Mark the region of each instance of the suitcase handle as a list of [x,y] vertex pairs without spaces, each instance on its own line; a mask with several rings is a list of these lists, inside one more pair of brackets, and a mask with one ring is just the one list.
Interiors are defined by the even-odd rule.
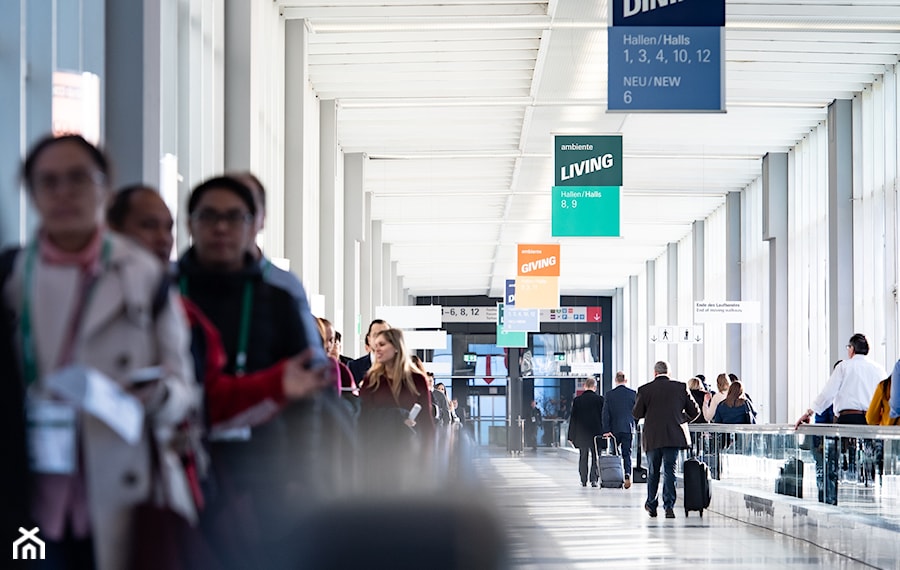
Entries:
[[[600,438],[606,439],[606,447],[605,451],[607,455],[617,456],[619,455],[618,450],[618,444],[615,436],[611,435],[607,438],[601,435],[599,435],[594,437],[595,452],[598,457],[602,454],[600,448],[597,444],[597,439]],[[610,441],[613,443],[611,450],[610,448]]]

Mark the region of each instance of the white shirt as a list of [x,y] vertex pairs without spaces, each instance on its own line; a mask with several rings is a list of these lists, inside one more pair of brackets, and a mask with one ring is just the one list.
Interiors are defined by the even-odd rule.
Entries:
[[817,413],[823,412],[832,403],[836,415],[843,410],[868,410],[876,388],[879,382],[887,376],[886,372],[880,365],[869,359],[867,355],[855,354],[851,359],[842,361],[835,369],[825,386],[812,404],[811,409]]
[[707,422],[712,422],[718,404],[725,400],[727,396],[727,392],[716,392],[711,398],[710,400],[704,403],[703,411],[703,415]]

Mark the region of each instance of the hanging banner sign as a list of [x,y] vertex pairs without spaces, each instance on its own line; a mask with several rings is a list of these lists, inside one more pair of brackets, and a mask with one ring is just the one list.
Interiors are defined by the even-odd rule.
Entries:
[[515,279],[506,279],[505,282],[505,305],[508,307],[515,307]]
[[559,277],[521,276],[516,279],[516,308],[521,309],[540,309],[558,306],[560,301],[559,282]]
[[725,110],[725,81],[724,44],[725,0],[610,0],[610,20],[613,24],[608,30],[608,111],[641,112],[720,112]]
[[[560,244],[519,244],[517,255],[517,277],[523,276],[534,277],[560,277]],[[517,296],[520,291],[517,278],[516,290]],[[547,306],[555,306],[556,304]]]
[[623,150],[622,135],[555,135],[554,142],[555,186],[622,186],[622,156]]
[[725,27],[725,0],[610,0],[610,19],[613,27],[633,26],[683,27],[688,26]]
[[620,188],[622,184],[622,135],[556,135],[554,139],[555,184],[552,189],[551,208],[551,235],[555,237],[620,237]]

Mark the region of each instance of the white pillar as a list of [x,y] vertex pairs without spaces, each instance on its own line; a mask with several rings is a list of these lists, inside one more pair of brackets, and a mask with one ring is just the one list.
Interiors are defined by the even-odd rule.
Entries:
[[[3,8],[3,18],[0,18],[0,44],[7,46],[16,46],[20,49],[0,57],[0,77],[6,78],[0,84],[0,101],[5,102],[0,107],[0,122],[4,127],[0,132],[0,180],[5,181],[3,185],[8,191],[0,192],[0,247],[24,241],[26,235],[23,217],[23,211],[27,203],[26,197],[17,184],[15,193],[8,184],[16,180],[19,174],[22,153],[22,131],[24,127],[23,114],[27,99],[22,89],[27,64],[21,54],[23,34],[21,24],[24,17],[25,4],[20,2],[12,2]],[[44,98],[45,105],[50,101]]]
[[319,212],[320,232],[318,241],[320,265],[319,270],[319,292],[325,297],[325,316],[331,319],[336,318],[339,301],[343,295],[343,282],[339,274],[343,269],[343,189],[339,187],[338,164],[337,123],[337,106],[334,100],[320,101],[319,110],[319,147],[320,151],[319,160],[320,183],[319,190]]
[[[350,339],[355,338],[356,323],[361,312],[363,294],[361,289],[366,280],[363,276],[372,261],[362,256],[362,245],[365,240],[366,228],[365,219],[366,199],[364,188],[366,156],[361,153],[352,153],[344,156],[344,166],[343,267],[343,293],[342,313],[340,324],[336,322],[336,326],[340,326],[349,346]],[[339,318],[336,313],[335,319]]]
[[253,131],[253,109],[252,102],[255,85],[251,62],[253,11],[252,3],[241,0],[225,0],[225,46],[224,109],[225,113],[224,142],[225,169],[229,171],[248,170],[252,168],[251,154]]
[[768,422],[783,423],[789,421],[788,414],[789,405],[788,347],[788,213],[788,153],[769,153],[763,157],[762,172],[762,226],[763,239],[769,243],[769,312],[768,316],[769,346],[769,404]]

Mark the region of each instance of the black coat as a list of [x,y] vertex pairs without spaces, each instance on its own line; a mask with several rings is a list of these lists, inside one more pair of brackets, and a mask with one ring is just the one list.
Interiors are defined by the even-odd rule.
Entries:
[[651,382],[639,387],[633,413],[636,420],[645,419],[642,434],[642,443],[645,451],[666,447],[689,448],[691,441],[687,424],[699,414],[700,410],[687,388],[686,383],[671,380],[665,375],[659,375]]
[[594,436],[602,435],[602,418],[604,403],[604,398],[592,390],[585,390],[582,394],[575,398],[573,402],[567,438],[579,449],[592,447]]
[[[31,478],[29,473],[25,426],[24,387],[19,371],[19,362],[15,355],[13,340],[12,319],[4,300],[0,294],[0,379],[3,385],[3,396],[0,400],[0,454],[4,459],[5,467],[0,470],[0,487],[2,494],[0,501],[0,510],[3,520],[3,539],[11,543],[19,537],[18,527],[22,526],[30,528],[31,522],[29,511],[30,486]],[[0,282],[0,292],[4,288]]]
[[361,357],[350,361],[347,365],[351,372],[358,386],[360,384],[372,365],[372,359],[368,353]]

